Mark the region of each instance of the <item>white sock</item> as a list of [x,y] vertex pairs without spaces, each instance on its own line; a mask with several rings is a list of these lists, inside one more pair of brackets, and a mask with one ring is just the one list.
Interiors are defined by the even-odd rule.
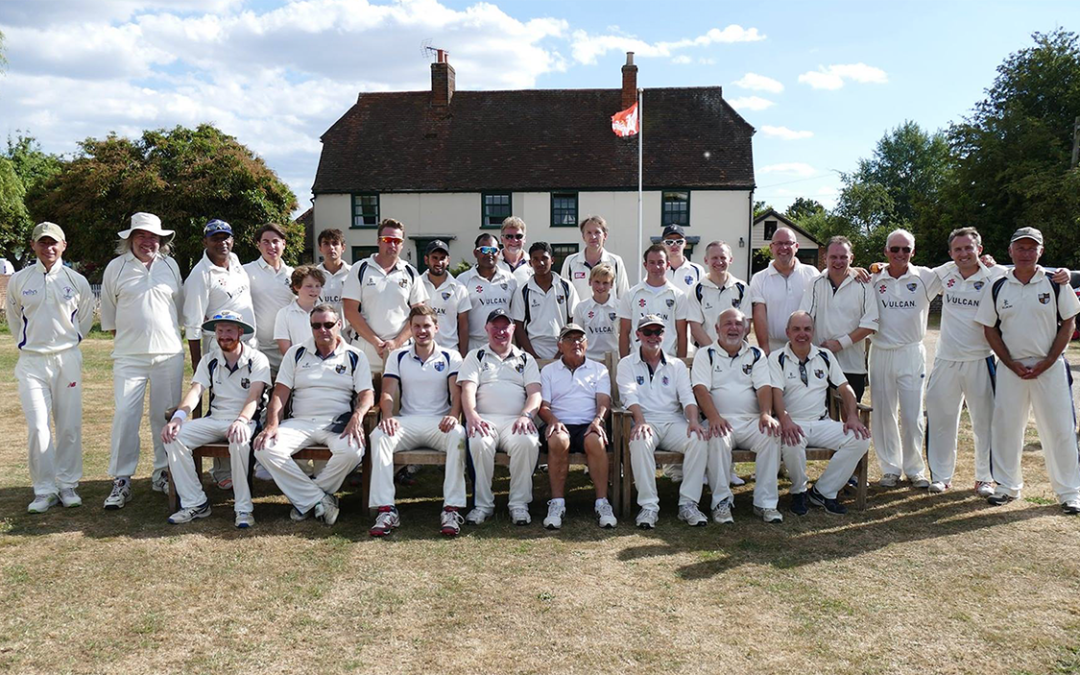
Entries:
[[598,508],[604,505],[608,504],[608,500],[605,498],[599,498],[601,499],[596,499],[595,502],[594,508]]
[[564,498],[554,498],[549,502],[553,505],[559,506],[560,507],[564,507],[565,503],[565,502]]

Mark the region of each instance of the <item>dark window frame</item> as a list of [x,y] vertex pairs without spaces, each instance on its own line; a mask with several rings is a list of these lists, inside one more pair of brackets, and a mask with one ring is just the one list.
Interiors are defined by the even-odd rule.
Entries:
[[[379,193],[365,192],[350,194],[352,216],[350,229],[377,229],[380,219],[381,201]],[[358,204],[363,198],[374,197],[374,213],[366,212],[358,209]],[[365,222],[357,223],[358,218],[363,218]],[[373,221],[369,223],[365,221],[369,219]]]
[[[512,215],[513,211],[512,200],[512,192],[508,191],[486,191],[481,193],[481,229],[500,229],[504,219]],[[488,197],[506,197],[506,211],[505,215],[493,216],[488,210]],[[493,224],[490,221],[494,217],[499,221]],[[503,207],[500,203],[499,208]]]
[[771,241],[777,229],[779,229],[779,221],[776,219],[767,219],[763,221],[763,232],[765,241]]
[[[559,192],[550,192],[551,227],[578,227],[579,203],[579,194],[576,192],[563,191]],[[568,223],[566,220],[566,209],[561,209],[563,218],[557,218],[556,198],[573,198],[573,211]]]
[[[688,189],[665,189],[661,191],[661,220],[660,227],[662,228],[672,224],[676,224],[684,227],[690,227],[691,219],[691,191]],[[667,194],[681,193],[686,195],[685,221],[684,222],[669,216]]]
[[378,251],[378,246],[358,245],[351,246],[350,252],[352,256],[352,264],[355,264],[371,257],[370,256]]
[[552,270],[558,273],[561,272],[563,263],[568,256],[580,251],[580,241],[573,243],[555,243],[551,244],[553,251],[553,259]]

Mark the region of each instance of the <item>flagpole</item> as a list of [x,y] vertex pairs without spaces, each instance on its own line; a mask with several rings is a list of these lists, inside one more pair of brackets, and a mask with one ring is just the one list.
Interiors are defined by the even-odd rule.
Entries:
[[642,166],[642,146],[643,124],[642,108],[643,96],[643,89],[637,89],[638,99],[637,103],[638,125],[638,215],[637,232],[638,252],[636,264],[638,271],[638,283],[642,282],[642,272],[643,266],[642,262],[643,250],[643,217]]

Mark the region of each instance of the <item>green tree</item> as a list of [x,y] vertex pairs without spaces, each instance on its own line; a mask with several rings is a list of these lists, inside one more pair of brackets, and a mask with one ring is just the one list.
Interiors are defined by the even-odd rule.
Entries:
[[807,198],[799,197],[787,208],[784,215],[802,226],[803,221],[811,217],[825,212],[825,208],[822,204],[815,200]]
[[767,203],[763,201],[754,201],[753,206],[753,216],[756,220],[756,218],[772,209],[773,207]]
[[26,224],[30,221],[24,204],[25,188],[17,173],[13,164],[9,159],[0,156],[0,251],[10,260],[14,259],[13,251],[24,246],[27,239],[26,232]]
[[5,218],[0,224],[0,253],[18,268],[25,264],[28,249],[27,244],[34,223],[25,207],[25,200],[51,176],[60,171],[61,159],[57,156],[43,152],[40,146],[33,137],[17,132],[17,136],[8,138],[6,151],[0,155],[8,161],[21,187],[23,208],[6,212]]
[[122,138],[112,134],[104,139],[88,139],[80,143],[80,153],[28,199],[28,207],[35,220],[50,219],[62,225],[68,235],[71,261],[78,262],[89,277],[96,280],[114,254],[117,232],[126,228],[131,214],[140,211],[152,212],[161,218],[165,228],[177,230],[173,253],[185,273],[202,257],[202,228],[209,218],[221,218],[233,226],[236,243],[234,251],[243,262],[258,256],[253,239],[254,230],[266,222],[280,223],[287,231],[286,259],[296,263],[303,249],[303,228],[289,217],[297,205],[295,196],[267,165],[236,139],[205,123],[193,130],[179,126],[171,130],[145,131],[139,139]]

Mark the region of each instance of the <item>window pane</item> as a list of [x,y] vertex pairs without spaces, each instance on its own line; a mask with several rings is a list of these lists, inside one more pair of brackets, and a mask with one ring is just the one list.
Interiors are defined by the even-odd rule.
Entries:
[[564,260],[570,255],[579,251],[579,244],[552,244],[554,262],[553,263],[552,270],[557,272],[561,271]]
[[557,193],[552,195],[552,226],[576,226],[577,222],[577,201],[578,195],[575,193]]
[[352,263],[356,263],[364,260],[368,258],[379,251],[377,246],[352,246]]
[[379,220],[379,195],[354,195],[353,210],[354,216],[353,227],[371,227],[377,225]]
[[689,192],[664,192],[662,199],[662,225],[676,224],[683,226],[689,226]]
[[501,226],[503,220],[511,215],[511,197],[510,193],[492,193],[483,195],[483,215],[482,226],[496,227]]

